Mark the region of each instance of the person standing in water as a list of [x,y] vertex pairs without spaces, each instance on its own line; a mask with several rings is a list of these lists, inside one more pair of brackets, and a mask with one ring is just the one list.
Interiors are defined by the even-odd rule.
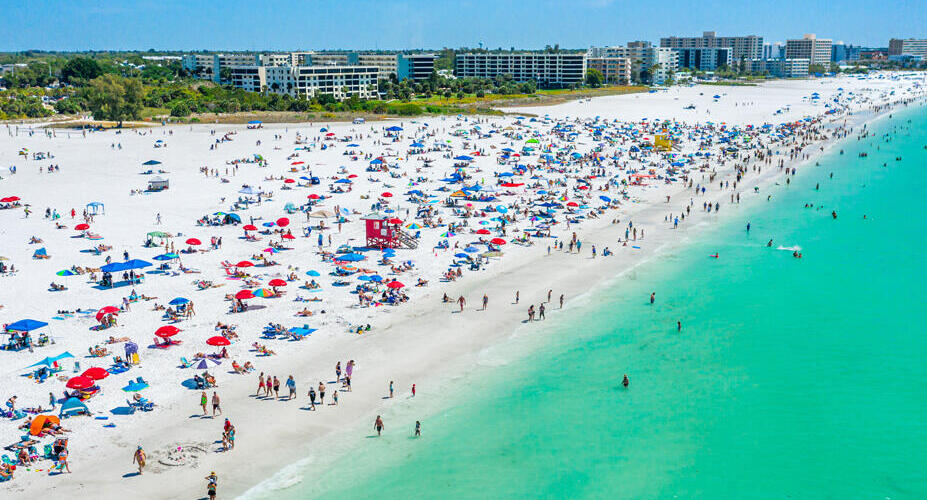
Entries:
[[416,421],[415,426],[414,436],[416,437],[420,437],[421,435],[421,425],[420,421]]
[[650,296],[650,304],[654,304],[655,300],[655,292],[652,292]]
[[629,378],[627,374],[626,373],[623,377],[622,383],[623,387],[628,388],[630,383]]
[[380,415],[378,415],[375,421],[374,428],[377,432],[378,433],[378,437],[381,436],[382,431],[385,427],[383,423],[382,419]]

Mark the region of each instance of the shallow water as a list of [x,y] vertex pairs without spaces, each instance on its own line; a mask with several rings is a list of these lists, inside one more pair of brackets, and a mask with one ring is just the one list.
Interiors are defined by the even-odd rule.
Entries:
[[[927,498],[927,363],[927,331],[921,323],[927,297],[921,254],[926,242],[922,205],[927,177],[927,111],[907,111],[873,126],[876,133],[866,141],[847,140],[842,157],[836,151],[801,171],[792,186],[772,189],[773,201],[754,206],[690,244],[638,268],[592,302],[559,314],[545,326],[551,340],[526,358],[499,366],[490,365],[461,381],[454,400],[423,421],[424,438],[411,438],[417,407],[408,404],[388,415],[386,436],[375,440],[356,432],[357,448],[322,475],[307,468],[293,487],[267,492],[267,498],[740,498]],[[802,247],[802,259],[779,247]],[[619,385],[624,372],[632,379],[628,390]],[[897,127],[888,143],[880,136]],[[652,290],[658,294],[654,306],[647,301]],[[822,209],[803,209],[806,201]]]

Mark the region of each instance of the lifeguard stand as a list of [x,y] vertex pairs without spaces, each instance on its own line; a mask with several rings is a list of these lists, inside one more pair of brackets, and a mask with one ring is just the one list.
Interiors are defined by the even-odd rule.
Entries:
[[386,217],[369,217],[364,219],[366,226],[366,246],[370,248],[413,248],[417,247],[417,243],[415,239],[406,234],[399,229],[398,225],[389,223]]

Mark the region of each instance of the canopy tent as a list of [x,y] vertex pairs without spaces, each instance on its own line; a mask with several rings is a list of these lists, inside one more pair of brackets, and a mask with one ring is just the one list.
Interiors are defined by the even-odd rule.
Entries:
[[57,362],[63,359],[75,357],[67,351],[54,357],[47,357],[27,367],[27,368],[31,368],[40,366],[44,366],[51,367]]
[[48,325],[48,323],[36,320],[30,319],[24,319],[13,323],[6,326],[6,331],[28,332],[40,328],[44,327]]
[[149,267],[153,264],[139,259],[133,259],[128,261],[111,263],[100,268],[101,272],[108,272],[110,273],[131,270],[138,269]]
[[91,202],[86,205],[86,209],[89,215],[105,214],[105,205],[101,202]]
[[71,397],[64,402],[61,407],[59,412],[59,416],[69,416],[83,414],[90,414],[89,408],[79,399],[75,397]]

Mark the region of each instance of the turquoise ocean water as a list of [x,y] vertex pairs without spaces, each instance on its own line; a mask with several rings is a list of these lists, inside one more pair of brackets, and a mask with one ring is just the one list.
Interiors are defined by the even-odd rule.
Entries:
[[[548,342],[525,358],[469,376],[452,402],[423,420],[424,438],[409,437],[417,416],[413,405],[387,415],[388,435],[370,440],[359,430],[356,451],[336,462],[323,476],[306,470],[299,485],[271,492],[272,498],[601,498],[620,499],[663,498],[736,499],[805,498],[927,499],[927,327],[927,273],[924,269],[927,162],[927,109],[904,111],[873,126],[874,137],[858,142],[853,138],[820,160],[821,167],[805,166],[790,187],[775,188],[772,202],[756,204],[694,241],[644,265],[586,303],[547,320]],[[802,247],[802,260],[777,245]],[[632,377],[629,390],[619,386],[624,372]],[[656,305],[648,305],[649,292],[657,291]],[[805,202],[823,209],[803,209]]]

